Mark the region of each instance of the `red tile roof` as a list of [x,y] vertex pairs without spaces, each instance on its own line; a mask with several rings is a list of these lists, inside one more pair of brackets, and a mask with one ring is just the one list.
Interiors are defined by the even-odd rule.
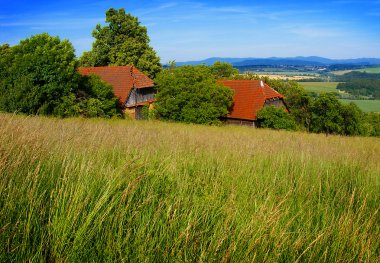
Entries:
[[265,101],[272,98],[283,98],[283,95],[274,90],[270,86],[263,82],[262,81],[263,87],[261,85],[261,80],[222,80],[217,82],[222,84],[234,90],[235,92],[233,99],[234,104],[227,118],[231,118],[247,120],[256,120],[256,115],[257,111],[261,109],[264,105]]
[[134,87],[138,89],[143,88],[153,87],[154,83],[151,79],[141,72],[132,66],[107,66],[105,67],[93,67],[79,68],[79,73],[82,75],[90,75],[92,74],[97,75],[104,81],[108,83],[113,86],[114,93],[119,99],[121,103],[125,102],[129,94],[130,90]]

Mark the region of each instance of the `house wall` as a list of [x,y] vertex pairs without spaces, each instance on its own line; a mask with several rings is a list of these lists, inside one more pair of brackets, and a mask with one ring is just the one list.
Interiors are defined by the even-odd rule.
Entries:
[[126,104],[127,107],[138,103],[145,102],[153,100],[156,93],[156,91],[152,86],[151,88],[133,89],[131,89],[130,93],[129,93]]
[[226,118],[223,120],[226,125],[240,125],[245,126],[256,127],[255,122],[255,121],[248,120],[236,119],[228,118]]
[[283,99],[275,98],[268,100],[265,101],[264,106],[268,106],[273,105],[277,107],[286,107],[284,103]]
[[[131,107],[127,108],[124,108],[124,114],[130,118],[131,119],[138,120],[142,120],[144,116],[143,116],[142,112],[144,105],[140,105],[138,106]],[[154,109],[154,105],[151,103],[149,103],[149,111]],[[148,103],[144,104],[147,105],[148,105]]]

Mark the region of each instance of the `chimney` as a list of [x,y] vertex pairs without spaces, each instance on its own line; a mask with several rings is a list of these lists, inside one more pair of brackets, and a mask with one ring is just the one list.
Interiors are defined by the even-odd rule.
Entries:
[[264,88],[264,83],[261,79],[260,84],[261,88]]

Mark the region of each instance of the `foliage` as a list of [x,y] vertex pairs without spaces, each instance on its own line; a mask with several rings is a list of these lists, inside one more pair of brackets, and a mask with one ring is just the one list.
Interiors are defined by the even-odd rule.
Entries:
[[325,136],[228,126],[214,127],[156,122],[135,122],[111,120],[60,119],[16,116],[0,113],[0,245],[0,262],[265,262],[378,262],[380,242],[379,187],[379,164],[380,141],[376,138],[349,138],[338,136]]
[[118,106],[118,100],[113,94],[112,88],[104,83],[98,77],[84,77],[79,75],[73,47],[66,39],[62,41],[57,37],[53,37],[46,34],[32,36],[32,38],[21,41],[19,45],[12,47],[4,44],[0,49],[1,55],[0,64],[1,74],[0,91],[2,95],[0,98],[0,109],[9,112],[20,112],[28,114],[35,114],[52,115],[65,117],[70,116],[100,117],[121,116]]
[[339,134],[343,133],[344,127],[344,120],[340,112],[341,104],[337,99],[335,95],[330,93],[326,93],[319,95],[321,96],[314,100],[311,106],[312,116],[311,127],[311,131],[319,133],[334,134]]
[[211,66],[210,66],[212,73],[216,79],[226,79],[234,77],[234,76],[239,74],[239,70],[233,67],[232,64],[224,62],[218,62],[220,61],[216,62]]
[[158,92],[156,96],[157,100],[155,106],[158,116],[163,119],[183,122],[194,123],[215,124],[220,123],[220,118],[226,116],[232,104],[233,90],[216,83],[213,73],[209,67],[205,66],[184,66],[177,68],[165,70],[158,75],[155,81],[158,87]]
[[364,121],[363,123],[365,135],[372,136],[380,137],[380,113],[366,113],[364,116]]
[[8,43],[0,46],[0,88],[5,86],[6,84],[6,78],[8,77],[9,73],[9,65],[13,64],[12,63],[13,57],[13,53],[11,48]]
[[339,83],[337,87],[339,90],[343,90],[353,95],[358,96],[364,96],[371,97],[376,99],[380,99],[380,79],[353,79],[349,81],[344,83]]
[[13,112],[18,111],[30,114],[52,114],[61,102],[61,98],[67,96],[77,88],[78,75],[76,65],[74,50],[73,46],[66,40],[61,41],[58,37],[52,37],[46,34],[37,35],[25,40],[21,41],[19,45],[12,47],[12,59],[8,62],[6,73],[2,75],[2,84],[0,90],[2,95],[1,100],[1,108],[6,111]]
[[92,75],[90,76],[82,76],[79,85],[79,89],[75,93],[63,98],[63,101],[55,112],[55,115],[64,117],[71,116],[94,117],[114,117],[123,115],[118,98],[114,95],[112,87],[104,82],[96,75]]
[[345,135],[365,135],[366,131],[364,129],[363,124],[363,120],[364,114],[355,103],[350,103],[346,105],[344,104],[340,104],[340,111],[341,115],[343,118],[343,129],[342,133]]
[[138,18],[134,17],[130,14],[126,14],[124,8],[117,10],[110,8],[106,13],[106,22],[108,25],[103,27],[98,24],[92,34],[95,39],[92,50],[84,53],[80,60],[81,66],[132,65],[148,75],[149,77],[154,78],[157,73],[161,71],[161,67],[160,60],[156,53],[150,45],[146,27],[140,25]]
[[257,112],[257,119],[260,127],[265,128],[279,129],[290,130],[296,130],[296,123],[290,114],[286,112],[284,108],[280,107],[276,107],[273,105],[268,106],[264,107]]

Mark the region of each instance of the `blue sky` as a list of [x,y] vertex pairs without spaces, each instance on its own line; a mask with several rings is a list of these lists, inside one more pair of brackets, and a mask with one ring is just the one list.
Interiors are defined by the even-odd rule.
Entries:
[[183,61],[204,59],[210,57],[259,57],[322,56],[330,58],[339,58],[380,57],[380,0],[352,0],[289,1],[270,0],[262,1],[224,0],[214,1],[192,0],[188,1],[134,0],[104,0],[100,1],[78,0],[33,1],[19,0],[0,0],[0,44],[8,43],[13,45],[32,35],[47,32],[62,39],[67,38],[74,44],[78,57],[84,51],[91,49],[93,40],[91,33],[97,24],[104,24],[106,10],[110,8],[125,8],[126,12],[138,17],[142,25],[146,26],[153,46],[164,63],[170,60]]

